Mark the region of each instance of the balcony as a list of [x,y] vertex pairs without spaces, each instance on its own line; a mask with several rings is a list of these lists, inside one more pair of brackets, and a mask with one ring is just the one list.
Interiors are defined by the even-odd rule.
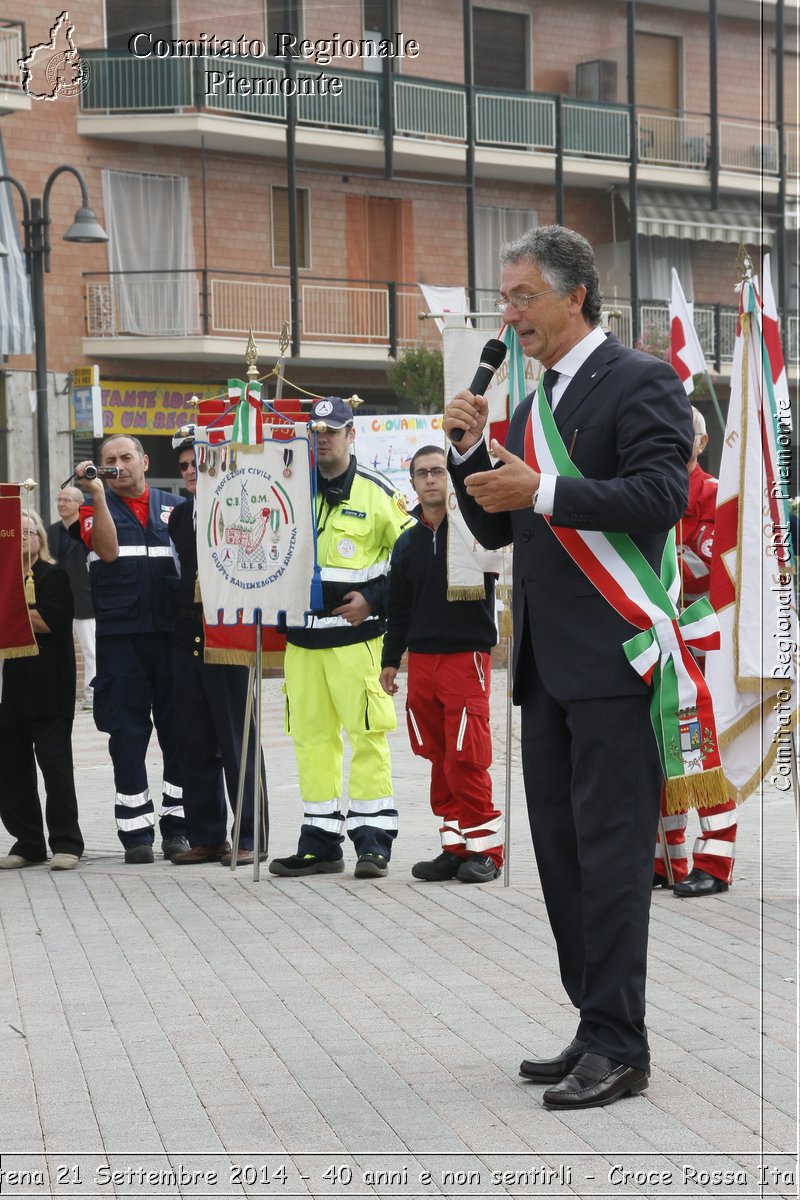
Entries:
[[[191,272],[131,272],[124,275],[86,274],[84,295],[85,333],[83,348],[88,357],[173,359],[184,361],[241,361],[243,343],[251,327],[256,338],[277,341],[291,314],[291,289],[287,277],[210,270]],[[418,320],[425,306],[417,284],[308,277],[301,282],[298,298],[301,365],[346,366],[355,370],[382,367],[404,350],[421,344],[441,349],[441,336],[433,320]],[[730,373],[739,311],[735,305],[695,305],[694,320],[706,359],[720,374]],[[604,320],[626,345],[632,345],[632,310],[628,299],[605,299]],[[652,329],[669,338],[668,304],[660,301],[640,302],[640,329]],[[800,337],[800,318],[793,312],[783,321],[785,357],[796,378]],[[490,334],[497,332],[500,322],[494,307],[496,292],[478,292],[478,310],[487,314],[475,322]]]
[[21,72],[17,61],[26,54],[25,31],[22,23],[0,20],[0,114],[30,110],[32,100],[22,91],[21,80]]
[[[90,356],[192,360],[239,360],[250,328],[256,338],[278,340],[283,324],[291,319],[291,290],[287,278],[210,270],[204,271],[85,275],[84,295],[85,330],[84,351]],[[304,364],[332,366],[345,363],[356,370],[384,365],[401,350],[421,344],[442,345],[435,324],[418,320],[418,314],[425,306],[416,284],[313,278],[302,281],[299,294],[301,360]],[[184,313],[182,323],[173,321],[175,312]]]
[[[286,71],[276,60],[198,58],[135,59],[126,54],[99,51],[86,53],[92,67],[89,85],[80,98],[79,134],[198,147],[202,136],[207,147],[243,153],[285,155],[286,100],[279,88]],[[476,169],[483,177],[551,179],[557,142],[557,99],[554,95],[475,89]],[[297,143],[302,157],[318,161],[342,161],[379,167],[383,164],[384,85],[382,76],[336,69],[343,86],[341,96],[297,95]],[[463,85],[393,77],[394,153],[399,167],[457,175],[463,173],[467,120],[467,92]],[[630,141],[630,111],[625,105],[591,103],[564,97],[561,102],[562,140],[567,176],[576,182],[594,173],[598,183],[626,178]],[[676,169],[686,172],[683,183],[706,186],[710,121],[705,115],[641,113],[635,119],[642,173],[652,167],[653,179],[672,180]],[[778,148],[776,127],[724,119],[719,122],[721,170],[767,181],[767,190],[777,190]],[[250,80],[247,94],[228,95],[220,65]],[[797,128],[787,128],[787,169],[798,174]],[[297,69],[295,76],[300,82],[320,73]]]

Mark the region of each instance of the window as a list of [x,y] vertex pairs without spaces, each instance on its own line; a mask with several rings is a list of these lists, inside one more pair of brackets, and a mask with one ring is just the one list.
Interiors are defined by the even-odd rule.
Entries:
[[173,23],[172,0],[106,0],[106,45],[108,50],[127,51],[130,38],[138,32],[144,32],[152,36],[153,42],[162,39],[169,40],[173,38]]
[[[363,37],[376,43],[383,39],[391,38],[392,34],[397,28],[397,17],[395,5],[395,0],[391,0],[389,5],[392,28],[386,29],[386,6],[383,0],[362,0],[363,23]],[[363,70],[370,72],[382,72],[385,60],[376,55],[363,55]]]
[[494,9],[477,8],[472,9],[474,82],[477,87],[525,90],[529,87],[529,20],[527,15]]
[[[267,29],[268,49],[271,54],[281,57],[285,55],[277,55],[277,51],[275,38],[277,34],[288,33],[300,40],[304,37],[302,0],[265,0],[266,24]],[[295,51],[292,57],[299,57],[299,52]]]
[[[272,242],[273,267],[290,267],[289,211],[288,188],[275,186],[271,190]],[[309,209],[309,193],[307,189],[297,189],[297,225],[298,263],[300,268],[310,268]]]
[[538,220],[536,211],[496,207],[476,207],[475,215],[476,265],[476,285],[479,291],[490,293],[483,298],[489,305],[488,311],[494,311],[491,307],[497,294],[499,275],[499,258],[500,248],[503,243],[514,240],[536,225]]

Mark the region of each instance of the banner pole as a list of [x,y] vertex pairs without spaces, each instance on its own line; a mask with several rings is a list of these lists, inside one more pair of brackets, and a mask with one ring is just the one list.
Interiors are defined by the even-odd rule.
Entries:
[[249,747],[250,730],[253,711],[254,666],[250,666],[248,673],[247,696],[245,710],[235,811],[235,816],[232,843],[231,871],[235,871],[237,856],[239,847],[247,758]]
[[511,762],[512,740],[512,712],[513,673],[512,669],[513,657],[513,628],[506,638],[507,656],[506,679],[506,751],[505,774],[505,853],[503,877],[503,886],[508,888],[510,881],[511,813]]
[[260,877],[261,813],[260,797],[261,791],[261,732],[262,710],[262,611],[258,608],[255,612],[256,620],[255,671],[254,754],[255,759],[254,778],[253,817],[253,837],[254,847],[253,870],[253,881],[257,882]]

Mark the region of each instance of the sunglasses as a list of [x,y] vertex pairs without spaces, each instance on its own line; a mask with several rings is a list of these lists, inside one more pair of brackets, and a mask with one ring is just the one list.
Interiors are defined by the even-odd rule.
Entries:
[[191,468],[195,468],[196,464],[195,459],[191,459],[193,460],[180,462],[178,465],[181,473],[185,473],[187,471]]

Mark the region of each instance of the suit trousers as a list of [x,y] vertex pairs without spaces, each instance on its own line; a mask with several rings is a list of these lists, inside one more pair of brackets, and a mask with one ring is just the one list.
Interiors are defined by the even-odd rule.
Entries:
[[[201,652],[176,644],[173,648],[174,694],[176,698],[176,739],[187,834],[191,847],[214,847],[224,842],[228,835],[228,810],[225,794],[226,782],[230,809],[234,812],[237,797],[249,670],[244,666],[204,663]],[[260,797],[260,850],[267,849],[268,821],[264,761],[252,716],[246,765],[239,846],[252,851],[254,844],[254,748],[261,762]]]
[[663,776],[649,713],[650,694],[571,700],[557,700],[544,689],[528,645],[522,671],[522,761],[531,832],[547,910],[556,943],[562,981],[570,999],[580,1013],[579,1034],[591,1052],[642,1070],[650,1064],[645,1021],[645,993],[648,931],[653,869],[652,848],[657,826]]
[[71,739],[73,718],[56,716],[0,728],[0,767],[3,777],[0,804],[0,820],[15,841],[8,853],[20,855],[30,861],[46,861],[47,855],[37,781],[36,761],[41,769],[46,794],[45,813],[49,844],[53,853],[83,854],[84,844],[78,822],[78,807],[75,789]]

